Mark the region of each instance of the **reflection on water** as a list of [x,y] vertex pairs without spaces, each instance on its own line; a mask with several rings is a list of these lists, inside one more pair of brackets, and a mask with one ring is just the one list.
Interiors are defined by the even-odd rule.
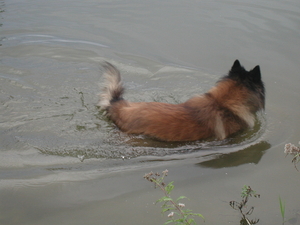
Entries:
[[34,35],[24,35],[11,37],[9,40],[10,40],[13,45],[13,43],[24,44],[43,44],[52,45],[59,44],[63,43],[65,46],[68,45],[72,46],[72,44],[79,45],[91,46],[103,48],[108,48],[109,46],[102,44],[94,42],[85,41],[81,40],[71,40],[59,38],[54,36],[46,35],[32,34]]
[[260,160],[267,149],[271,148],[271,144],[265,141],[260,141],[262,142],[257,143],[246,148],[238,151],[227,154],[218,154],[213,156],[213,158],[198,164],[199,166],[213,168],[218,169],[216,168],[232,167],[236,167],[244,164],[253,163],[257,164]]

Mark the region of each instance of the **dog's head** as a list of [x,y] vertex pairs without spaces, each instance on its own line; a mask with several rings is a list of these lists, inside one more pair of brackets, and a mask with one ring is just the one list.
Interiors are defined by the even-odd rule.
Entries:
[[255,66],[252,70],[248,71],[242,66],[238,60],[235,60],[235,61],[231,69],[228,74],[225,78],[230,79],[236,81],[237,85],[242,85],[248,89],[249,93],[249,104],[255,106],[253,110],[255,111],[264,109],[265,105],[265,89],[264,84],[261,78],[261,74],[259,65]]

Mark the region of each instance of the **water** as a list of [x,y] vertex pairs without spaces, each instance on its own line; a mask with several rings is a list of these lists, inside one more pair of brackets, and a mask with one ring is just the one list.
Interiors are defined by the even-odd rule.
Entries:
[[[0,224],[163,224],[167,218],[160,215],[160,206],[152,204],[163,195],[143,178],[144,173],[169,169],[168,181],[175,181],[174,198],[184,194],[192,200],[185,202],[188,208],[203,214],[207,224],[239,224],[239,214],[228,205],[230,200],[240,200],[240,190],[245,185],[249,185],[262,196],[258,199],[251,199],[248,205],[256,207],[250,219],[260,218],[259,224],[281,224],[278,196],[286,202],[286,217],[291,219],[288,224],[300,224],[300,207],[298,199],[299,174],[291,162],[292,156],[284,156],[283,149],[286,143],[298,144],[300,131],[299,120],[300,79],[299,75],[300,41],[300,4],[296,1],[154,1],[63,1],[0,0],[0,207]],[[133,101],[160,101],[175,103],[184,101],[194,94],[206,92],[223,75],[229,70],[236,58],[249,70],[259,64],[266,87],[266,112],[258,116],[258,121],[253,129],[240,133],[224,141],[178,143],[165,143],[120,133],[96,106],[101,78],[101,62],[106,59],[121,70],[127,91],[126,98]]]

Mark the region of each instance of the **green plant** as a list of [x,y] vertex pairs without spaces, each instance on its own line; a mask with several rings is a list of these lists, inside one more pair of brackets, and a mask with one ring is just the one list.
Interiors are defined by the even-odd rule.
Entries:
[[167,184],[165,184],[164,179],[168,174],[168,170],[166,170],[161,173],[163,174],[155,173],[151,172],[147,174],[145,174],[144,178],[149,181],[154,183],[156,189],[158,186],[162,191],[164,194],[164,196],[156,201],[156,203],[163,203],[162,208],[162,213],[164,213],[168,211],[172,211],[168,214],[168,220],[163,224],[167,224],[171,223],[188,225],[192,224],[196,224],[194,217],[201,217],[204,221],[204,218],[202,214],[197,213],[193,213],[192,210],[187,209],[183,209],[185,208],[185,204],[179,202],[180,200],[185,199],[188,197],[182,196],[178,197],[175,201],[170,195],[171,192],[174,188],[174,182],[171,182]]
[[282,224],[286,223],[285,222],[285,203],[282,201],[280,196],[279,195],[279,200],[280,208],[282,219]]
[[247,217],[253,213],[254,208],[253,206],[248,210],[246,210],[248,201],[250,196],[251,197],[260,198],[260,195],[255,192],[250,186],[245,185],[242,189],[241,195],[242,199],[241,202],[234,201],[230,201],[230,206],[234,209],[239,211],[242,217],[240,223],[242,225],[250,225],[257,224],[259,221],[259,219],[251,220]]
[[[293,155],[292,163],[293,163],[297,171],[299,171],[297,167],[297,164],[300,160],[300,148],[290,143],[286,144],[284,149],[284,153],[286,153],[286,155]],[[300,145],[300,142],[299,143]]]

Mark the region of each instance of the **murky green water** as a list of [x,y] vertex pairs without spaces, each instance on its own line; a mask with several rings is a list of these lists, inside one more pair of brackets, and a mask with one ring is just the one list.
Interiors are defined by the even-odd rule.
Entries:
[[[67,1],[0,0],[0,224],[150,224],[162,224],[168,219],[160,215],[160,206],[152,204],[163,195],[143,178],[144,173],[169,169],[168,181],[175,181],[174,197],[185,195],[191,199],[185,202],[189,208],[204,215],[207,224],[239,224],[239,214],[228,205],[231,200],[240,200],[241,187],[248,184],[262,196],[258,199],[251,199],[248,205],[256,207],[250,219],[260,218],[259,224],[282,224],[278,196],[286,202],[286,217],[291,220],[286,224],[300,224],[300,212],[299,195],[300,175],[291,163],[292,157],[283,153],[284,144],[291,142],[297,145],[300,140],[300,88],[299,64],[300,52],[300,4],[296,1],[145,1]],[[98,85],[101,81],[101,61],[106,60],[114,64],[121,70],[127,91],[126,98],[132,101],[160,101],[175,103],[184,101],[194,94],[206,92],[223,75],[228,71],[235,59],[239,59],[248,70],[259,64],[266,87],[266,112],[258,117],[258,122],[253,129],[240,133],[224,141],[177,143],[166,143],[120,133],[110,121],[96,108]]]

